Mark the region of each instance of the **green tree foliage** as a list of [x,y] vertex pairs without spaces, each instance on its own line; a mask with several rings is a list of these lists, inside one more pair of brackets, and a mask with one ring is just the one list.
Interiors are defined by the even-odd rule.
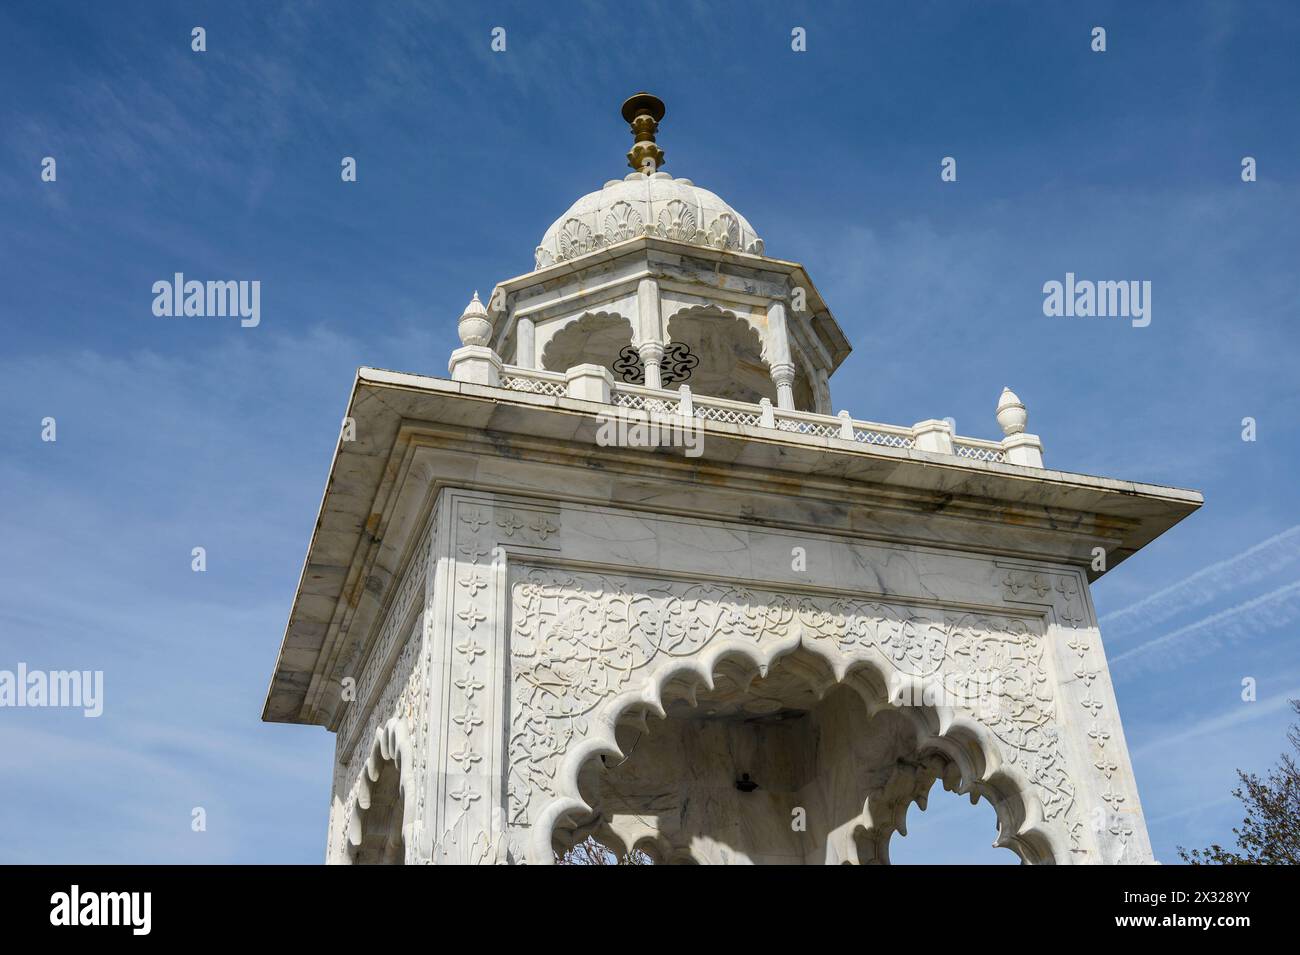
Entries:
[[[1286,735],[1296,755],[1285,753],[1277,766],[1263,778],[1238,770],[1240,786],[1232,792],[1246,807],[1246,815],[1241,827],[1233,829],[1237,844],[1235,851],[1216,844],[1203,849],[1187,850],[1180,846],[1177,851],[1185,863],[1196,865],[1276,865],[1300,863],[1300,770],[1296,763],[1296,756],[1300,756],[1300,723],[1293,723]],[[1290,700],[1291,708],[1300,716],[1300,700]]]

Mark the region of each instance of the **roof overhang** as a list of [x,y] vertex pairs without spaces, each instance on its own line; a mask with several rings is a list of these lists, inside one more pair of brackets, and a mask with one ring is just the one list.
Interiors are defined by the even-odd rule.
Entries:
[[609,506],[855,537],[1071,564],[1093,577],[1093,547],[1104,546],[1111,569],[1198,508],[1204,499],[1194,491],[983,461],[704,420],[703,455],[688,459],[677,449],[595,448],[600,415],[612,406],[362,367],[355,381],[347,413],[355,422],[356,441],[339,442],[264,708],[264,720],[338,725],[338,678],[349,658],[365,657],[421,521],[444,486],[520,495],[531,492]]

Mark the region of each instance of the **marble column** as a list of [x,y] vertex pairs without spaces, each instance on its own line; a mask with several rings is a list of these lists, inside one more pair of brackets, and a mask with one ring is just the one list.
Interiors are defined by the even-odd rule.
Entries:
[[785,302],[775,301],[768,305],[767,312],[769,340],[770,374],[777,390],[777,408],[784,410],[794,410],[793,385],[795,369],[791,356]]
[[644,366],[645,376],[645,386],[654,389],[662,389],[661,370],[661,362],[665,353],[664,345],[660,342],[654,341],[643,341],[638,347],[638,352]]
[[532,318],[519,318],[517,322],[516,335],[515,365],[526,368],[536,368],[535,343],[535,327]]
[[662,389],[662,384],[660,363],[664,357],[665,349],[658,281],[651,278],[642,278],[638,284],[637,298],[638,310],[637,322],[638,342],[637,349],[645,371],[645,384],[647,388]]

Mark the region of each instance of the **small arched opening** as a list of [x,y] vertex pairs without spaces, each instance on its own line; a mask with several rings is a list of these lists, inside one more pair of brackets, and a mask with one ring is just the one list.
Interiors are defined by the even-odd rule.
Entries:
[[925,801],[936,779],[949,789],[989,800],[997,819],[998,843],[1029,863],[1056,862],[1053,840],[1033,826],[1022,832],[1028,811],[1022,786],[1000,772],[985,776],[998,761],[962,729],[939,735],[933,708],[889,704],[881,673],[869,666],[856,667],[837,680],[827,660],[802,646],[768,664],[740,650],[720,656],[704,674],[685,664],[670,676],[658,678],[616,712],[613,745],[595,749],[576,766],[576,792],[551,819],[551,847],[559,857],[590,836],[617,855],[628,847],[653,847],[654,860],[668,863],[815,864],[888,864],[892,836],[905,832],[909,806]]
[[542,349],[541,363],[544,370],[562,372],[581,364],[596,364],[608,368],[618,359],[620,351],[632,343],[632,327],[628,319],[615,313],[598,312],[585,314],[557,331]]
[[[755,404],[765,397],[775,405],[777,401],[777,391],[758,330],[746,320],[716,307],[697,307],[678,312],[669,319],[668,334],[671,341],[684,344],[700,360],[689,381],[692,393]],[[812,389],[806,376],[796,362],[796,372],[793,387],[795,407],[800,410],[813,410],[815,405]]]
[[937,779],[928,793],[915,799],[916,810],[908,813],[906,830],[895,834],[889,845],[890,864],[1014,865],[1024,862],[1013,850],[998,844],[998,819],[992,807],[973,793],[963,795],[947,792],[947,786],[942,779]]
[[349,860],[354,864],[402,865],[405,859],[405,846],[403,834],[404,812],[399,766],[393,760],[380,760],[378,764],[378,776],[358,799],[350,828]]

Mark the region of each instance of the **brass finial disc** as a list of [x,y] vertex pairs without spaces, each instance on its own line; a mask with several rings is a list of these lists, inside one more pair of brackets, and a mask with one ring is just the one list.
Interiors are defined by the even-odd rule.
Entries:
[[640,92],[628,98],[623,104],[621,112],[623,119],[630,124],[637,115],[648,112],[657,124],[664,116],[666,111],[664,102],[652,94],[645,92]]

